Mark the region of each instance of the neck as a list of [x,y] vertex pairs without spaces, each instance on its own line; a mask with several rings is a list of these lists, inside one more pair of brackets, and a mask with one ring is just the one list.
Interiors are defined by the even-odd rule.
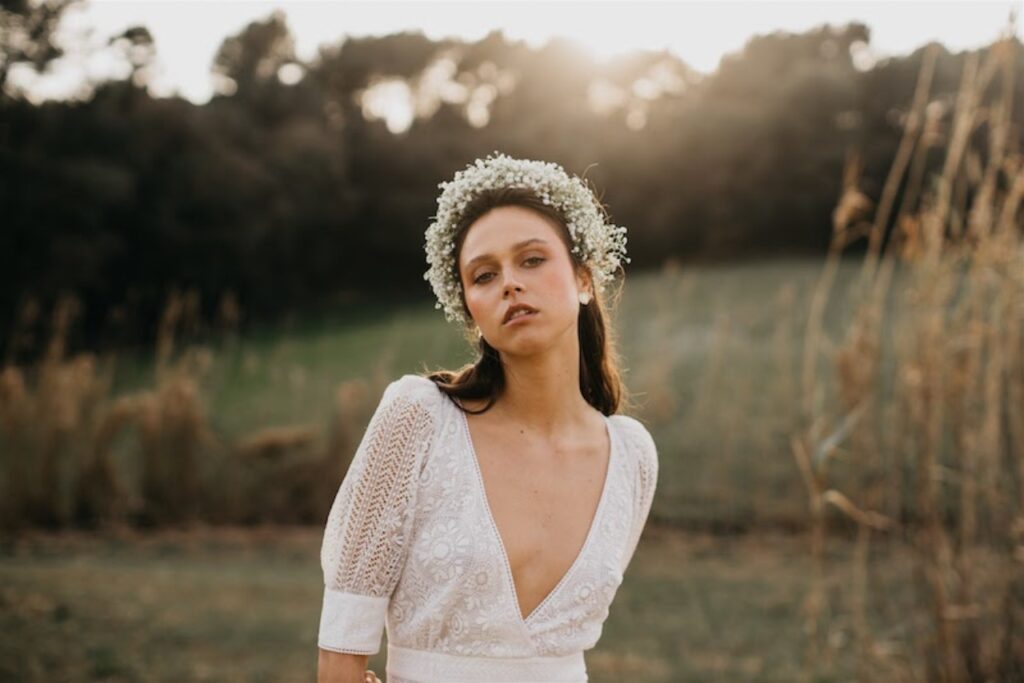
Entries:
[[537,433],[549,436],[562,432],[569,425],[582,425],[594,409],[584,400],[579,387],[579,345],[576,328],[572,326],[565,336],[565,343],[556,345],[544,353],[520,356],[501,354],[506,383],[505,389],[495,406],[511,419]]

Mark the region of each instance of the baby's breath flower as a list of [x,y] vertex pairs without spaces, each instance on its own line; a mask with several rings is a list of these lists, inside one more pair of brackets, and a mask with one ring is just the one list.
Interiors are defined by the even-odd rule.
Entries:
[[569,176],[557,163],[526,159],[516,159],[495,151],[484,159],[478,159],[456,174],[451,181],[439,183],[442,193],[437,199],[438,210],[426,232],[425,250],[429,267],[423,277],[428,280],[437,298],[436,309],[444,309],[446,320],[467,323],[469,318],[460,300],[461,285],[454,255],[454,232],[464,210],[477,192],[511,186],[526,187],[534,191],[545,204],[555,207],[565,217],[573,246],[572,253],[577,254],[590,269],[596,288],[601,291],[612,281],[622,261],[631,262],[626,255],[626,228],[605,222],[595,196],[579,178]]

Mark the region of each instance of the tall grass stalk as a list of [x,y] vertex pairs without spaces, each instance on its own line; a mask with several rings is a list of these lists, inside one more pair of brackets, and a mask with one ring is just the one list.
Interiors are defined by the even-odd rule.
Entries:
[[[869,203],[856,186],[857,156],[851,153],[834,222],[833,240],[813,299],[806,329],[802,375],[802,426],[792,440],[792,450],[810,498],[811,546],[816,571],[804,607],[807,647],[805,681],[817,675],[828,658],[826,637],[826,529],[835,519],[829,509],[856,526],[856,552],[847,591],[860,658],[859,680],[991,681],[1024,679],[1024,446],[1020,400],[1024,392],[1024,260],[1019,213],[1024,175],[1019,134],[1011,129],[1015,50],[1012,30],[982,56],[967,57],[939,173],[924,186],[923,160],[929,148],[940,145],[941,122],[928,102],[938,47],[926,51],[899,147],[871,221],[855,220]],[[872,533],[880,533],[886,542],[908,543],[915,550],[918,602],[931,615],[930,624],[910,623],[918,660],[876,637],[869,620]],[[865,233],[869,239],[852,316],[840,343],[828,345],[822,321],[830,296],[840,252]],[[830,465],[838,457],[859,474],[849,494],[838,491]],[[837,391],[834,401],[826,393],[820,357],[828,353]],[[981,122],[987,125],[987,148],[983,154],[971,146]],[[881,245],[901,186],[904,190],[886,249]],[[889,290],[895,269],[905,270],[909,285],[896,292]],[[1000,88],[989,87],[998,75]]]

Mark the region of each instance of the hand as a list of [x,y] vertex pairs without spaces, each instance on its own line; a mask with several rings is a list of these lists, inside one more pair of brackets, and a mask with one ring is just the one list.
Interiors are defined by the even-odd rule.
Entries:
[[382,683],[381,681],[375,674],[372,670],[367,670],[365,673],[365,677],[364,679],[365,683]]

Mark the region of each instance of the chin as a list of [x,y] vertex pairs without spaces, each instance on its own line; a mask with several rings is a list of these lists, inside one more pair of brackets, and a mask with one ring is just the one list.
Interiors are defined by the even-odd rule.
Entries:
[[547,331],[539,330],[516,330],[514,334],[501,334],[498,340],[498,345],[492,344],[497,350],[514,355],[532,355],[549,351],[558,345],[558,337]]
[[500,347],[496,347],[501,354],[510,357],[528,357],[542,354],[551,348],[549,344],[544,344],[528,342],[518,342]]

